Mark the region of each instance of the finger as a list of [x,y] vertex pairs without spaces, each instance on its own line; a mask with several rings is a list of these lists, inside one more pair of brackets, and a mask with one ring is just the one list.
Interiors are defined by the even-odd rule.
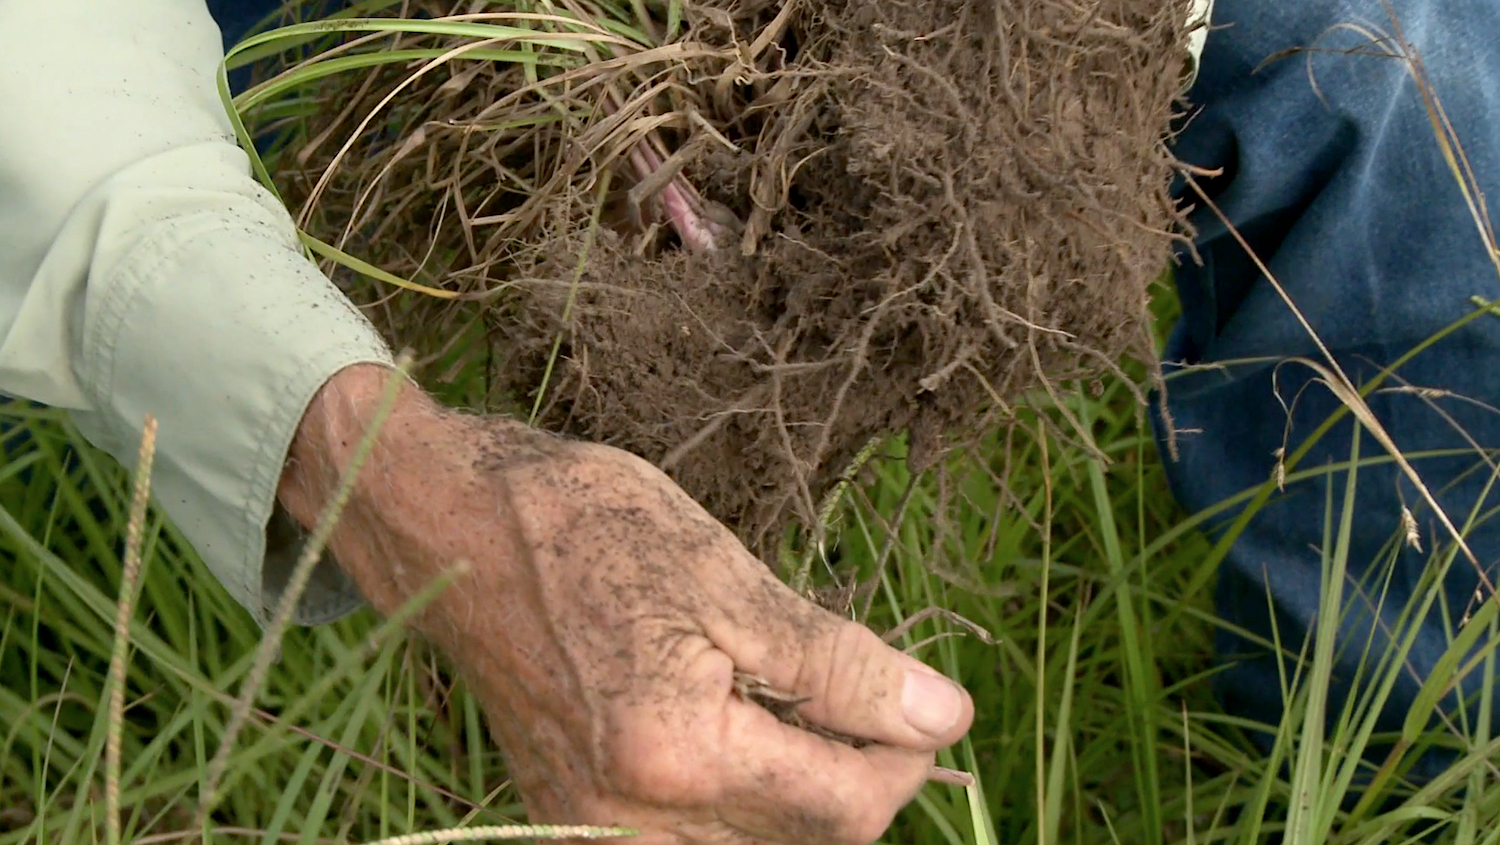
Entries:
[[864,845],[881,837],[897,812],[911,800],[933,772],[933,753],[879,745],[854,748],[785,724],[760,707],[735,700],[729,707],[724,747],[725,790],[718,814],[728,823],[750,835],[785,843],[845,843]]
[[767,575],[764,584],[757,585],[749,602],[742,593],[737,603],[752,608],[748,618],[739,624],[727,621],[722,631],[709,630],[717,645],[732,657],[739,669],[760,677],[779,690],[807,700],[798,709],[803,717],[830,730],[883,743],[918,750],[937,750],[959,740],[973,721],[973,703],[965,690],[935,670],[884,643],[866,627],[835,616],[798,597],[789,588]]
[[722,652],[709,646],[686,659],[678,669],[679,689],[670,700],[626,705],[601,748],[606,765],[605,794],[588,803],[583,817],[592,823],[621,825],[642,831],[637,840],[653,845],[863,845],[879,835],[932,771],[932,754],[884,747],[871,755],[784,724],[766,709],[739,699],[731,690],[732,661]]

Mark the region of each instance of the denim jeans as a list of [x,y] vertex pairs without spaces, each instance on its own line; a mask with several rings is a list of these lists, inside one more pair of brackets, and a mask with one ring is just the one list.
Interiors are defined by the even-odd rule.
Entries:
[[[1370,54],[1395,45],[1371,45],[1369,32],[1393,29],[1380,0],[1217,0],[1214,25],[1191,98],[1195,111],[1174,144],[1183,161],[1224,172],[1200,183],[1277,277],[1351,379],[1360,382],[1473,309],[1469,298],[1500,299],[1495,273],[1459,189],[1442,158],[1416,85],[1403,61]],[[1175,421],[1180,459],[1166,463],[1174,494],[1189,511],[1197,511],[1265,481],[1275,471],[1277,449],[1292,451],[1339,403],[1307,367],[1286,358],[1321,358],[1315,343],[1216,216],[1201,209],[1192,216],[1201,266],[1184,253],[1176,277],[1184,313],[1164,354],[1171,376],[1166,402]],[[1271,724],[1279,722],[1283,704],[1276,660],[1254,639],[1271,640],[1273,619],[1285,646],[1296,653],[1324,610],[1319,606],[1326,507],[1339,505],[1344,476],[1337,473],[1286,485],[1253,519],[1220,568],[1217,597],[1220,615],[1253,637],[1221,632],[1217,646],[1226,665],[1216,689],[1229,712]],[[1424,548],[1446,539],[1412,485],[1388,465],[1360,469],[1358,485],[1332,712],[1349,693],[1367,639],[1377,656],[1428,565],[1428,556],[1406,546],[1388,560],[1406,503],[1418,524]],[[1404,35],[1419,49],[1431,81],[1466,149],[1480,186],[1494,188],[1500,164],[1500,7],[1486,0],[1391,0]],[[1369,404],[1399,447],[1410,452],[1499,445],[1500,399],[1500,317],[1483,316],[1399,368],[1404,383],[1472,398],[1483,405],[1410,392],[1374,394]],[[1460,523],[1482,494],[1489,472],[1474,454],[1412,461],[1449,514]],[[1397,729],[1424,678],[1447,646],[1452,618],[1426,619],[1382,720],[1383,729]],[[229,44],[276,6],[275,0],[211,0]],[[1302,468],[1349,460],[1353,428],[1347,420],[1313,447]],[[1445,582],[1452,616],[1467,608],[1479,579],[1474,568],[1460,561]],[[1469,542],[1493,580],[1500,551],[1500,527],[1488,521],[1475,528]],[[1363,457],[1380,453],[1368,434],[1360,439]],[[1433,754],[1422,762],[1428,776],[1444,761]],[[1321,48],[1267,62],[1293,47]]]
[[[1249,243],[1356,385],[1475,309],[1470,298],[1500,299],[1496,270],[1438,142],[1408,64],[1376,53],[1397,49],[1393,42],[1371,43],[1371,35],[1395,30],[1380,0],[1218,0],[1201,74],[1189,97],[1199,108],[1175,143],[1183,161],[1224,172],[1199,183]],[[1340,403],[1295,356],[1324,361],[1311,337],[1218,217],[1205,207],[1193,213],[1200,264],[1185,256],[1176,276],[1183,312],[1165,353],[1171,376],[1166,401],[1177,429],[1181,460],[1166,462],[1174,494],[1190,512],[1205,508],[1272,477],[1279,448],[1291,453]],[[1466,454],[1411,461],[1450,517],[1459,525],[1484,496],[1492,473],[1472,447],[1500,447],[1500,320],[1487,313],[1402,365],[1389,386],[1447,391],[1387,391],[1370,396],[1370,407],[1401,451],[1468,450]],[[1287,485],[1254,517],[1220,566],[1217,607],[1224,620],[1269,641],[1274,623],[1284,648],[1294,652],[1335,610],[1319,606],[1327,508],[1340,509],[1346,476],[1337,473]],[[1432,544],[1451,540],[1396,465],[1359,469],[1331,709],[1334,715],[1351,691],[1361,660],[1379,658],[1429,565]],[[1429,82],[1464,146],[1479,186],[1494,191],[1500,167],[1500,6],[1485,0],[1390,0],[1401,32],[1421,56]],[[1468,538],[1481,567],[1458,560],[1445,579],[1447,606],[1421,622],[1408,662],[1381,717],[1380,730],[1396,730],[1473,598],[1482,568],[1493,583],[1500,550],[1500,524],[1480,522]],[[1254,640],[1223,630],[1216,645],[1226,666],[1215,683],[1228,712],[1276,725],[1283,711],[1276,659]],[[1301,468],[1349,460],[1354,428],[1348,419],[1312,447]],[[1425,553],[1401,544],[1403,504],[1411,509]],[[1451,755],[1426,755],[1412,775],[1429,778]],[[1362,458],[1385,454],[1367,432],[1359,439]]]
[[255,25],[273,13],[282,6],[281,0],[207,0],[207,6],[221,30],[226,51],[245,36]]

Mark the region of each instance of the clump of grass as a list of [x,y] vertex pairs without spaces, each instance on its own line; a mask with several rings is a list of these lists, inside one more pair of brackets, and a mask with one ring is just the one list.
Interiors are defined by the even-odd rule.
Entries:
[[[621,446],[657,462],[755,552],[773,558],[789,525],[801,526],[800,549],[817,544],[818,504],[864,444],[899,430],[911,432],[933,456],[985,429],[1022,390],[1082,371],[1109,369],[1122,349],[1146,356],[1145,289],[1171,245],[1170,163],[1159,140],[1169,131],[1184,19],[1147,0],[1118,0],[1091,12],[1061,0],[1025,0],[1063,41],[1026,26],[992,28],[988,15],[960,2],[877,8],[833,0],[768,7],[719,1],[687,5],[688,30],[671,40],[684,11],[663,3],[499,3],[476,7],[444,0],[423,0],[400,7],[401,19],[346,18],[285,28],[245,42],[243,55],[289,46],[281,72],[235,99],[249,117],[292,115],[277,179],[320,255],[361,254],[392,283],[429,296],[359,286],[356,298],[390,336],[435,353],[486,335],[470,353],[491,355],[491,390],[529,408],[539,425]],[[939,42],[988,43],[982,51],[954,51],[891,33],[931,29]],[[1065,135],[1120,149],[1083,154]],[[1019,59],[1004,70],[985,56],[1008,51]],[[1114,183],[1155,186],[1127,193],[1094,189]],[[350,37],[306,47],[307,39],[333,32]],[[1008,84],[1028,88],[1027,98],[999,94]]]
[[[938,614],[908,625],[897,641],[961,680],[977,699],[978,719],[970,738],[939,762],[977,775],[974,788],[930,785],[898,823],[893,842],[1258,842],[1297,829],[1299,841],[1376,842],[1425,823],[1443,843],[1496,822],[1489,759],[1495,745],[1479,723],[1428,726],[1414,716],[1383,775],[1355,761],[1376,742],[1371,720],[1403,653],[1370,654],[1367,692],[1350,700],[1346,715],[1315,700],[1329,667],[1327,642],[1266,644],[1305,658],[1286,684],[1289,717],[1282,726],[1257,726],[1278,738],[1269,758],[1260,754],[1208,694],[1214,621],[1209,602],[1214,543],[1199,527],[1256,499],[1258,488],[1192,518],[1175,510],[1130,390],[1116,383],[1095,397],[1085,384],[1062,397],[1094,441],[1086,447],[1043,398],[1019,410],[1018,424],[943,471],[913,477],[902,465],[900,443],[884,444],[833,513],[829,542],[812,563],[810,589],[860,584],[843,607],[881,630],[892,630],[930,606],[951,610],[989,631],[990,645]],[[327,627],[289,630],[227,761],[222,805],[195,824],[213,746],[222,744],[236,700],[224,692],[250,677],[258,633],[165,522],[148,518],[142,536],[141,608],[130,620],[119,736],[121,841],[344,839],[362,841],[510,821],[521,813],[468,694],[443,675],[427,652],[365,615]],[[129,478],[82,443],[57,413],[33,412],[22,422],[30,440],[0,472],[0,543],[19,563],[0,591],[0,763],[1,843],[104,839],[109,813],[89,796],[107,793],[102,758],[123,569],[120,542],[129,523]],[[1479,606],[1423,697],[1430,704],[1468,677],[1488,682],[1498,632],[1494,601]],[[1402,782],[1406,761],[1426,748],[1457,740],[1462,750],[1450,775],[1421,789]],[[1356,496],[1330,499],[1325,587],[1330,601],[1347,562],[1339,542],[1357,512]],[[1440,608],[1440,575],[1462,558],[1452,542],[1433,551],[1433,577],[1393,640],[1405,649],[1412,624]],[[1326,477],[1354,490],[1360,468],[1390,463],[1390,456],[1354,454],[1341,466],[1288,469],[1288,484]],[[1320,707],[1335,716],[1333,729],[1320,735]],[[1373,797],[1349,809],[1357,782]],[[1458,522],[1462,531],[1488,515],[1475,513]],[[1292,817],[1294,796],[1313,798]]]

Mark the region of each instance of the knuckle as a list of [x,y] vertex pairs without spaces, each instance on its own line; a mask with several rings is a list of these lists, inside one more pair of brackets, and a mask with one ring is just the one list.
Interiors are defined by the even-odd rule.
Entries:
[[925,782],[932,754],[920,754],[894,761],[893,769],[901,770],[900,774],[891,773],[859,791],[854,801],[855,805],[844,830],[846,842],[866,845],[881,838],[893,822],[898,812],[912,800]]
[[785,831],[793,834],[793,841],[801,842],[836,843],[840,845],[868,845],[880,839],[894,820],[896,809],[878,805],[874,799],[868,798],[845,805],[835,810],[826,808],[817,814],[804,812],[800,817],[785,819]]
[[704,768],[691,737],[674,736],[670,732],[647,726],[621,726],[604,744],[604,774],[611,791],[624,798],[657,806],[688,807],[710,805],[717,798],[717,780]]
[[847,841],[854,845],[867,845],[879,839],[890,826],[894,818],[895,810],[880,808],[872,812],[864,813],[854,820],[848,831],[849,835]]

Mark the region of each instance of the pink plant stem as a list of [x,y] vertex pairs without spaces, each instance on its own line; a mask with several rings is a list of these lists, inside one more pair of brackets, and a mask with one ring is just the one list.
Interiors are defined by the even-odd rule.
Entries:
[[[684,244],[695,252],[711,252],[718,248],[720,241],[728,232],[724,226],[702,215],[703,200],[692,185],[679,174],[657,196],[670,223]],[[638,179],[644,180],[656,172],[662,165],[663,160],[652,147],[654,135],[641,141],[630,151],[629,158]]]

